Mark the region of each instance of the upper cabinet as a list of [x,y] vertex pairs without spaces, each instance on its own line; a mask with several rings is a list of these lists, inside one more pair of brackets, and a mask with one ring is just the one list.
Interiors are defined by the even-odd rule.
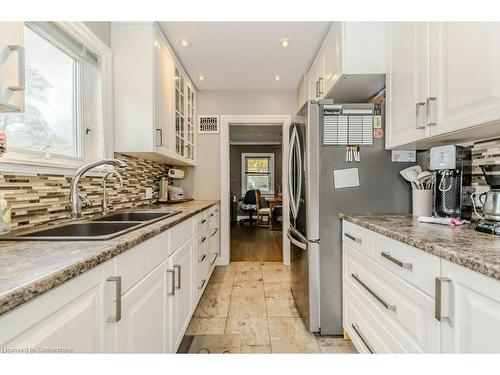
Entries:
[[[375,94],[384,87],[385,59],[385,24],[381,22],[334,22],[331,27],[308,73],[308,99],[313,100],[319,100],[325,98],[332,98],[337,101],[363,101]],[[299,103],[297,107],[301,107],[303,103]]]
[[178,165],[195,165],[195,133],[194,128],[196,91],[159,27],[154,23],[112,23],[112,45],[114,57],[114,109],[115,151]]
[[498,133],[496,129],[500,115],[500,23],[474,22],[435,22],[431,23],[388,23],[387,28],[387,129],[386,148],[405,147],[426,148],[437,142],[457,142],[485,138]]
[[24,22],[0,22],[0,112],[24,112],[25,77],[24,40]]

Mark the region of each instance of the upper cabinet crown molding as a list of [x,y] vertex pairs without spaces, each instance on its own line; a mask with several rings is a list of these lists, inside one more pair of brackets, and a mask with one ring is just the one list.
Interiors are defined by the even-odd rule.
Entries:
[[112,24],[111,31],[114,60],[114,107],[115,129],[115,151],[176,165],[195,166],[195,104],[196,90],[159,27],[153,22],[121,22]]
[[500,22],[426,22],[408,23],[387,23],[387,131],[386,148],[407,147],[425,149],[437,144],[478,140],[498,136],[498,123],[500,116]]

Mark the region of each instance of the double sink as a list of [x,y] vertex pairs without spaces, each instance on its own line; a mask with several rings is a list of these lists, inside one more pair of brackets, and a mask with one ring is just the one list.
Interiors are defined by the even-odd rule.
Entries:
[[85,241],[108,240],[140,228],[158,221],[178,214],[181,211],[157,212],[139,212],[127,212],[113,213],[88,220],[81,220],[74,222],[65,223],[58,226],[25,232],[14,235],[1,236],[0,240],[24,241],[28,240],[37,241]]

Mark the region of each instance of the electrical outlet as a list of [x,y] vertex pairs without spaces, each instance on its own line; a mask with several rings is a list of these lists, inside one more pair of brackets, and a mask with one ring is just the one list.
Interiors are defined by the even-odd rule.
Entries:
[[152,199],[153,197],[153,192],[152,188],[146,188],[144,194],[144,198],[147,199]]

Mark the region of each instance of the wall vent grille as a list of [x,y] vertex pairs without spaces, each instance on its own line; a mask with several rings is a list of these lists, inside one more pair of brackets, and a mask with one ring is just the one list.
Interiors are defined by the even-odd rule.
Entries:
[[198,121],[199,119],[199,125],[198,132],[202,134],[212,134],[219,133],[219,116],[213,115],[202,115],[204,116],[199,116]]

